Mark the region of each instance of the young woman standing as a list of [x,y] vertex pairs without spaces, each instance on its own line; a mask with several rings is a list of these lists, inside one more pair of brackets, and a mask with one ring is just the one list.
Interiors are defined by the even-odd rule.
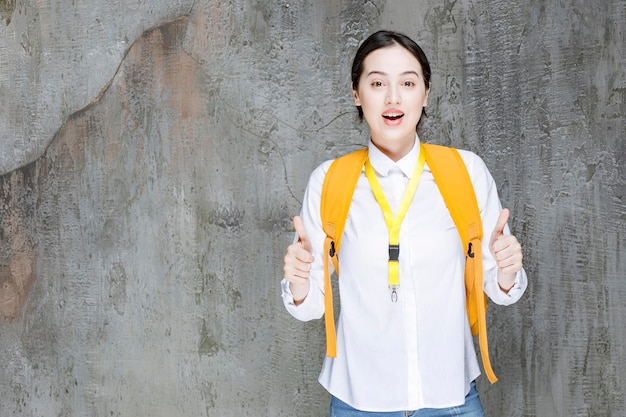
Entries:
[[[464,279],[465,254],[457,231],[427,164],[422,169],[418,185],[411,196],[405,193],[419,159],[420,143],[416,130],[427,104],[430,87],[430,66],[421,48],[404,34],[382,30],[370,36],[357,51],[352,68],[352,90],[359,117],[367,122],[370,132],[368,148],[369,162],[395,216],[403,199],[411,201],[400,227],[399,287],[392,298],[387,283],[389,230],[364,169],[357,183],[345,226],[341,245],[339,290],[341,307],[337,330],[337,358],[326,357],[319,380],[332,396],[330,417],[349,416],[391,417],[410,416],[484,416],[474,382],[480,373],[466,311]],[[321,191],[325,175],[332,161],[326,161],[312,173],[305,194],[301,215],[294,217],[296,241],[288,247],[284,260],[283,298],[286,308],[296,318],[304,321],[323,317],[324,310],[323,231],[320,216]],[[527,279],[522,264],[521,246],[506,225],[509,213],[507,209],[502,210],[495,183],[482,160],[470,151],[459,151],[472,180],[485,232],[492,234],[483,238],[484,291],[495,304],[508,305],[516,302],[526,289]]]

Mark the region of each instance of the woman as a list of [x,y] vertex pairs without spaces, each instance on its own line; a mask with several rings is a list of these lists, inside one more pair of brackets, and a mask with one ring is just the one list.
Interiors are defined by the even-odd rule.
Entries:
[[[484,416],[474,382],[480,372],[465,309],[464,267],[466,258],[456,229],[427,164],[423,169],[400,229],[399,288],[391,298],[387,281],[389,231],[364,169],[358,181],[347,218],[341,245],[339,290],[341,305],[337,334],[337,358],[326,357],[319,380],[332,396],[330,416]],[[381,30],[370,36],[357,51],[352,68],[352,86],[355,106],[370,128],[369,162],[392,210],[396,214],[419,157],[420,143],[416,130],[426,106],[430,89],[430,66],[421,48],[404,34]],[[298,320],[316,319],[324,315],[323,252],[324,235],[320,218],[320,195],[325,174],[332,161],[326,161],[312,173],[305,194],[301,216],[294,217],[297,241],[288,247],[284,260],[283,298],[287,310]],[[502,210],[494,181],[480,158],[469,151],[459,151],[472,180],[485,232],[494,232],[483,240],[484,291],[493,301],[504,306],[516,302],[524,292],[528,280],[522,266],[521,246],[507,229],[508,210]]]

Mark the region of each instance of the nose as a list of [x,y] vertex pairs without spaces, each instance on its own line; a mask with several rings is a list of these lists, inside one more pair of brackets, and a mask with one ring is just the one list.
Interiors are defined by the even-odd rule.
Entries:
[[386,104],[401,104],[401,97],[400,90],[398,86],[391,85],[387,91]]

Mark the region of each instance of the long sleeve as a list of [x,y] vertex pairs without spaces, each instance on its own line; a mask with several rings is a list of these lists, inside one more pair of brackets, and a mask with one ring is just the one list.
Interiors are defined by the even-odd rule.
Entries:
[[[508,293],[501,290],[497,281],[497,266],[489,247],[490,238],[502,209],[495,182],[481,158],[470,152],[459,150],[470,173],[478,201],[483,227],[482,253],[483,257],[483,287],[485,292],[492,301],[501,305],[510,305],[518,301],[524,293],[527,286],[527,277],[524,268],[517,273],[514,285]],[[504,230],[504,234],[511,234],[507,224]]]
[[[324,297],[323,244],[325,236],[320,219],[320,211],[321,191],[325,175],[332,161],[327,161],[315,169],[311,175],[304,195],[303,206],[300,214],[312,247],[314,259],[310,275],[310,290],[304,301],[296,307],[293,301],[293,297],[289,288],[289,284],[284,278],[281,283],[283,302],[288,312],[298,320],[305,321],[322,318],[324,311]],[[298,240],[296,234],[294,241]]]
[[[344,230],[339,257],[340,278],[332,280],[332,286],[339,288],[340,312],[337,318],[337,358],[325,357],[319,381],[331,394],[358,409],[373,411],[415,410],[422,408],[443,408],[461,404],[473,380],[481,373],[466,312],[464,280],[465,254],[457,231],[427,163],[415,194],[400,228],[399,285],[395,302],[388,286],[389,234],[382,211],[363,172],[357,183]],[[324,311],[323,231],[319,212],[323,180],[332,161],[326,161],[312,173],[305,192],[301,216],[311,243],[314,258],[310,276],[310,291],[302,303],[296,306],[286,281],[282,280],[282,295],[286,309],[297,319],[305,321],[322,318]],[[520,298],[527,285],[526,273],[522,270],[518,274],[515,286],[508,294],[500,290],[497,281],[497,267],[489,248],[489,238],[502,208],[494,181],[482,160],[472,152],[460,151],[473,183],[483,223],[483,249],[484,289],[488,296],[498,304],[512,304]],[[392,209],[397,208],[419,155],[419,141],[409,154],[399,161],[391,161],[370,142],[369,157],[378,179]]]

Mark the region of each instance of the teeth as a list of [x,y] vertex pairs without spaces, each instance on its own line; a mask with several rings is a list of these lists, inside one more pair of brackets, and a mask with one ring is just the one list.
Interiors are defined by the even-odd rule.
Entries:
[[403,116],[403,114],[401,113],[387,113],[382,116],[389,118],[398,118]]

